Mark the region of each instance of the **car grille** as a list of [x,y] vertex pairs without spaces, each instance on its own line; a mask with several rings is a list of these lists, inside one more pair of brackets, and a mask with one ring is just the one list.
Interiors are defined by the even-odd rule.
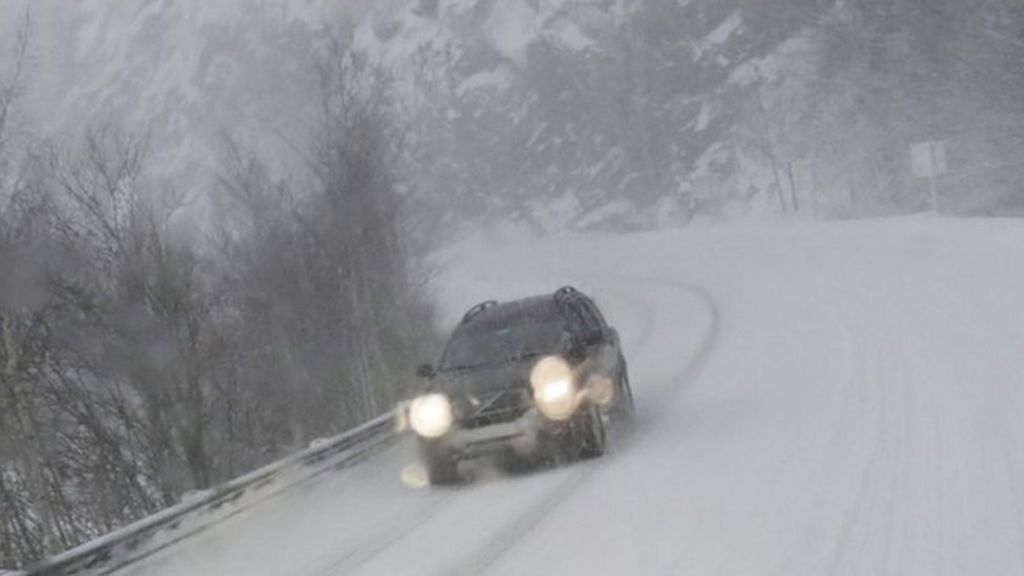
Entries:
[[531,402],[528,392],[524,389],[511,389],[473,397],[475,402],[469,399],[466,400],[464,415],[459,421],[460,425],[465,428],[476,428],[515,420],[524,414],[531,406]]

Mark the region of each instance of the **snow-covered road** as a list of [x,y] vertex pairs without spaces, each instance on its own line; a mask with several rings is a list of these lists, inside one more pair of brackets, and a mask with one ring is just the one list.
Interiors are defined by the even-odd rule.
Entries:
[[614,237],[575,236],[530,240],[508,232],[483,235],[444,255],[436,291],[448,319],[479,300],[522,296],[572,283],[593,294],[623,335],[641,418],[632,432],[618,435],[610,455],[598,461],[500,479],[488,477],[455,489],[412,489],[399,480],[413,453],[404,442],[362,463],[274,497],[120,572],[139,575],[526,574],[930,574],[1024,574],[1024,232],[1024,222],[908,219],[877,222],[669,231]]

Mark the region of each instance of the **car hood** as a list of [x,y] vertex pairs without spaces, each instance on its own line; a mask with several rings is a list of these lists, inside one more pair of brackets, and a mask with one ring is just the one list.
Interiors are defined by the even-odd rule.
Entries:
[[436,375],[434,382],[437,389],[453,396],[474,396],[514,389],[528,388],[530,371],[542,355],[525,359],[508,361],[498,365],[490,365],[458,370],[443,371]]

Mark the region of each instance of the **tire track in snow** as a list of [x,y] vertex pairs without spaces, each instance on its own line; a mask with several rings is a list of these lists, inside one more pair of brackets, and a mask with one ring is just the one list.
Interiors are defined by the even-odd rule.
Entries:
[[[906,362],[922,356],[922,342],[905,334],[905,327],[918,325],[903,315],[934,321],[933,333],[958,335],[965,330],[961,315],[948,313],[962,310],[958,299],[950,297],[939,311],[914,301],[878,322],[856,323],[854,335],[862,349],[863,361],[847,383],[862,390],[868,396],[837,416],[846,433],[829,442],[835,454],[822,461],[833,473],[822,479],[833,486],[847,486],[845,491],[824,491],[810,511],[831,505],[839,513],[807,524],[804,538],[795,540],[786,557],[773,574],[905,574],[923,568],[930,574],[958,574],[965,568],[948,561],[960,544],[956,529],[973,521],[965,494],[984,501],[1006,489],[1014,506],[1005,513],[1015,521],[1006,524],[1019,544],[1015,551],[1019,567],[1024,565],[1024,511],[1012,464],[1012,455],[1004,449],[1002,467],[993,465],[989,491],[976,484],[981,476],[971,462],[998,462],[999,458],[979,456],[979,448],[997,453],[1000,447],[985,444],[985,439],[956,419],[959,410],[978,401],[966,387],[932,390],[922,376],[920,364]],[[808,556],[818,531],[826,532],[826,552],[821,556]],[[969,295],[955,290],[951,295],[963,299],[965,308],[978,305]],[[857,488],[836,474],[858,474]]]
[[446,492],[440,497],[433,501],[412,517],[404,514],[394,519],[367,540],[341,557],[311,572],[310,576],[326,576],[332,574],[342,574],[349,573],[371,561],[434,517],[454,498],[456,492],[452,490]]
[[[853,418],[854,424],[868,416],[870,436],[864,443],[867,453],[842,466],[852,442],[847,436],[859,434],[860,429],[842,427],[847,434],[837,434],[830,442],[839,461],[827,460],[831,469],[859,470],[858,481],[849,503],[838,519],[836,527],[808,526],[807,530],[833,529],[835,533],[826,558],[827,567],[820,571],[813,569],[797,570],[792,565],[807,551],[798,546],[792,549],[787,560],[775,574],[812,573],[842,574],[847,573],[894,573],[891,568],[895,514],[877,512],[881,510],[893,511],[896,503],[894,499],[900,477],[896,464],[905,462],[908,415],[893,413],[895,407],[908,408],[906,397],[897,403],[886,383],[882,349],[888,344],[873,341],[866,351],[862,345],[858,347],[865,360],[847,382],[847,386],[863,385],[864,396],[857,409],[861,414],[843,414],[843,418]],[[882,564],[865,568],[864,563],[870,562],[867,552],[872,549],[871,539],[883,533],[881,540],[883,552],[873,560]],[[886,443],[894,434],[899,441],[896,445]],[[826,506],[829,499],[826,493],[818,498]],[[902,546],[897,544],[895,548],[898,562]],[[848,565],[851,561],[857,564],[853,569]]]
[[1015,503],[1014,512],[1016,519],[1016,528],[1019,545],[1017,549],[1020,562],[1024,566],[1024,490],[1022,490],[1012,459],[1008,450],[1004,447],[1002,451],[1003,461],[1002,463],[1011,494],[1014,496]]
[[[827,509],[832,499],[821,483],[829,480],[829,472],[836,469],[858,468],[860,474],[850,493],[852,499],[837,519],[823,518],[802,529],[800,537],[789,547],[783,560],[773,573],[779,576],[807,573],[837,574],[859,521],[870,483],[872,471],[877,468],[877,461],[881,456],[882,444],[881,387],[862,384],[877,382],[878,346],[866,347],[862,338],[851,328],[851,319],[843,318],[843,332],[850,345],[849,354],[854,363],[837,391],[840,395],[839,408],[825,444],[827,454],[809,485],[816,489],[809,510],[812,515],[819,508]],[[823,529],[834,530],[835,536],[829,538],[828,551],[822,561],[826,566],[808,568],[799,564]],[[865,440],[851,452],[851,435]]]

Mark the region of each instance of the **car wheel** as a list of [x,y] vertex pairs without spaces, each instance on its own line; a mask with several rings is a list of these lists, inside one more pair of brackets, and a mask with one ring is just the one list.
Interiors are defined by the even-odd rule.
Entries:
[[437,451],[425,449],[423,454],[427,470],[428,479],[430,484],[436,486],[450,485],[458,483],[460,480],[457,467],[457,461],[448,455]]
[[620,355],[619,360],[620,372],[618,380],[618,386],[615,411],[617,416],[624,420],[632,420],[635,415],[635,405],[627,368],[624,358]]
[[576,423],[577,453],[581,459],[593,459],[603,455],[606,447],[606,434],[603,420],[598,406],[590,405],[580,412],[580,420]]
[[435,459],[428,462],[428,473],[430,485],[440,486],[457,484],[460,479],[458,474],[456,462],[449,459]]

